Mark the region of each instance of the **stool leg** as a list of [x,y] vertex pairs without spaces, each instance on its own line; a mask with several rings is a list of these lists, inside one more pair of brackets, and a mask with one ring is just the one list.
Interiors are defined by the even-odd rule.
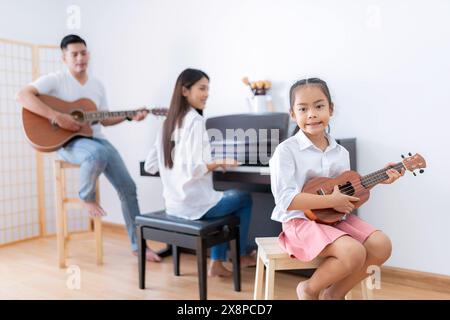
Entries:
[[63,206],[63,196],[61,171],[62,171],[61,165],[59,161],[55,161],[54,164],[55,186],[55,198],[56,220],[56,231],[57,243],[58,259],[58,263],[60,268],[65,268],[65,246],[64,229]]
[[254,296],[254,300],[262,300],[263,298],[263,291],[264,271],[264,263],[261,256],[261,252],[262,251],[258,250],[257,261],[256,272],[255,279]]
[[139,284],[139,288],[141,289],[145,289],[145,283],[146,261],[146,242],[143,236],[143,231],[141,226],[137,226],[136,229],[137,238],[138,246],[138,262]]
[[237,227],[233,229],[234,236],[233,240],[230,241],[230,247],[233,264],[233,268],[234,290],[240,293],[241,289],[241,279],[240,258],[240,246],[239,241],[240,243],[239,234],[239,227]]
[[65,243],[66,245],[69,239],[68,224],[67,210],[65,204],[63,204],[62,209],[62,213],[63,227],[63,231]]
[[344,300],[353,300],[352,297],[352,292],[351,290],[348,292],[347,293],[344,297]]
[[365,300],[373,300],[373,290],[369,289],[367,285],[367,281],[371,280],[371,278],[370,276],[361,281],[361,287],[362,299]]
[[206,244],[204,240],[200,237],[198,237],[197,244],[197,256],[198,270],[199,290],[200,300],[206,300],[207,298],[207,285],[206,252]]
[[97,262],[98,266],[103,264],[103,251],[102,226],[101,217],[94,217],[94,228],[96,243]]
[[275,269],[274,262],[270,260],[269,260],[267,265],[266,268],[266,277],[265,296],[265,300],[273,300],[274,298],[274,289],[275,273]]
[[[61,182],[61,187],[60,185],[61,190],[62,208],[62,213],[64,230],[64,234],[65,244],[67,244],[66,241],[68,241],[69,232],[68,231],[68,221],[67,208],[65,202],[64,204],[64,199],[66,199],[66,177],[64,169],[61,168],[60,172]],[[67,249],[66,252],[67,254]]]
[[178,246],[172,245],[173,264],[174,270],[174,274],[175,276],[179,276],[180,274],[180,251]]

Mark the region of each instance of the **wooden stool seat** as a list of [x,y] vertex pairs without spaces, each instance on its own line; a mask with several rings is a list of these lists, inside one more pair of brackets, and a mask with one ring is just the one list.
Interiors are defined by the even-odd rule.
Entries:
[[[280,247],[277,237],[265,237],[261,238],[256,238],[255,240],[258,246],[258,253],[254,292],[254,300],[260,300],[264,298],[266,300],[274,300],[275,271],[280,270],[290,270],[313,269],[318,267],[323,260],[323,258],[317,258],[308,262],[304,262],[294,258],[292,258]],[[362,280],[361,284],[361,288],[364,299],[371,299],[373,294],[370,292]],[[265,276],[265,291],[263,287],[264,277]]]
[[[67,245],[69,238],[67,212],[67,206],[70,204],[77,204],[81,205],[81,200],[78,198],[68,198],[66,195],[66,186],[65,169],[79,168],[79,166],[60,160],[55,160],[54,163],[55,189],[55,200],[56,222],[57,247],[59,268],[66,268]],[[95,235],[96,245],[96,261],[99,266],[103,263],[103,249],[102,232],[101,217],[93,217],[93,230]],[[99,202],[99,186],[97,181],[96,190],[96,201]]]

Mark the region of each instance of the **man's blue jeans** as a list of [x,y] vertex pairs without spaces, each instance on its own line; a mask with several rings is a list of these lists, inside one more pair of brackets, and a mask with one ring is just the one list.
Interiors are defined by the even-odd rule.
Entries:
[[140,213],[136,191],[136,186],[129,173],[119,153],[107,140],[96,138],[91,139],[87,138],[77,138],[58,151],[58,155],[65,161],[75,164],[80,165],[80,178],[79,197],[85,201],[95,201],[96,180],[103,172],[117,192],[121,203],[122,211],[131,243],[131,247],[133,251],[137,250],[137,245],[135,227],[135,219]]
[[[251,195],[247,192],[235,189],[231,189],[224,192],[222,199],[202,217],[201,220],[205,219],[221,217],[229,215],[237,215],[240,219],[240,256],[247,254],[247,241],[251,217],[252,201]],[[228,247],[227,242],[211,247],[211,259],[225,261]]]

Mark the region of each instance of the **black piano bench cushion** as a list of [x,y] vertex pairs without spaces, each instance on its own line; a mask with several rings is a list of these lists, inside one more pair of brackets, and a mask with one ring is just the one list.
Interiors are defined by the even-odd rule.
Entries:
[[200,220],[189,220],[169,215],[164,211],[158,211],[156,212],[148,213],[136,217],[136,224],[140,226],[145,226],[158,229],[175,232],[199,236],[204,236],[214,231],[221,230],[225,224],[230,227],[233,227],[239,225],[239,218],[235,216],[231,215],[219,218]]

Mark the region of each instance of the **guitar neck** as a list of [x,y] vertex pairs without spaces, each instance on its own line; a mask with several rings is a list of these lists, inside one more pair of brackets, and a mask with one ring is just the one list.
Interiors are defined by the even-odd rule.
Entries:
[[389,178],[386,172],[386,171],[391,168],[396,170],[400,173],[402,169],[406,169],[402,162],[400,162],[389,168],[384,168],[374,172],[365,176],[361,177],[361,183],[365,188],[369,188],[374,186]]
[[151,111],[147,109],[142,110],[141,108],[141,110],[137,110],[117,111],[104,111],[86,112],[85,115],[85,120],[90,122],[93,121],[100,121],[105,120],[110,118],[127,117],[132,117],[136,115],[138,111]]

